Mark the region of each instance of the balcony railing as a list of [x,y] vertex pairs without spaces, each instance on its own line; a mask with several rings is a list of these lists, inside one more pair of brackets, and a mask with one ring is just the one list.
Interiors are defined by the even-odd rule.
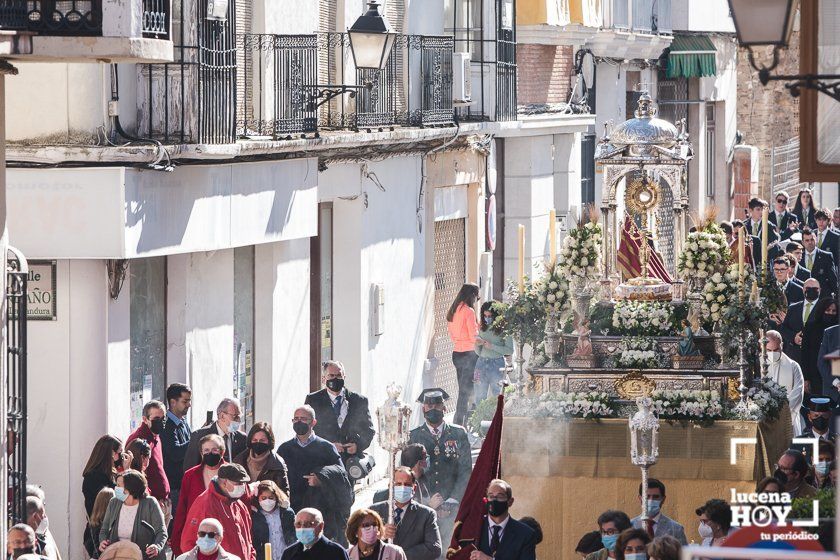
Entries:
[[611,0],[611,24],[614,29],[625,30],[649,34],[653,33],[670,34],[672,30],[671,23],[671,0]]
[[[353,66],[348,36],[341,33],[296,35],[240,34],[230,37],[229,27],[206,28],[199,36],[199,47],[177,47],[181,54],[177,63],[145,66],[140,74],[146,99],[141,104],[141,134],[165,142],[192,143],[231,143],[240,138],[288,139],[297,135],[332,129],[370,130],[406,126],[427,126],[446,125],[454,122],[452,71],[453,39],[448,37],[402,35],[398,37],[385,69],[381,71],[359,70]],[[368,84],[372,87],[339,96],[316,107],[318,90],[330,84]],[[231,38],[231,48],[218,49],[214,46],[226,44],[221,35]]]

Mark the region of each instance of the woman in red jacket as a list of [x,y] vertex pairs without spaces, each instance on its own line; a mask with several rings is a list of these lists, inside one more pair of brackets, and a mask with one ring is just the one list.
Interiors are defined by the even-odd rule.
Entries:
[[224,462],[223,458],[226,451],[224,441],[219,435],[210,434],[200,439],[200,451],[202,460],[200,464],[185,471],[183,478],[175,517],[170,538],[170,546],[173,552],[173,558],[183,552],[180,547],[181,538],[189,509],[197,497],[205,491],[212,479],[216,476],[219,469]]
[[458,385],[458,394],[454,420],[454,424],[461,425],[465,424],[468,404],[472,402],[473,390],[473,379],[475,367],[478,356],[475,351],[478,328],[475,307],[479,299],[479,286],[468,283],[463,285],[447,313],[446,318],[448,322],[448,332],[453,345],[452,361],[456,369]]

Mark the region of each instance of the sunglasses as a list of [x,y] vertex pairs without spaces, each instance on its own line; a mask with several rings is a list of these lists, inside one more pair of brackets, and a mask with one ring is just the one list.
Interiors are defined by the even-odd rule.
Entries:
[[198,531],[198,537],[210,537],[211,539],[215,539],[218,533],[217,533],[213,531],[208,532],[206,531]]

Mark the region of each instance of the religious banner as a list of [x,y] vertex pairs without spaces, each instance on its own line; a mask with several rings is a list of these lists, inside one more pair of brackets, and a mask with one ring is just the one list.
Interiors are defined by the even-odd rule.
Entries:
[[[622,275],[623,281],[643,276],[640,243],[644,237],[650,245],[651,241],[644,232],[640,231],[628,214],[625,218],[620,235],[620,241],[617,259],[617,266]],[[648,258],[647,274],[652,277],[658,278],[667,283],[671,284],[672,280],[659,254],[651,246]]]

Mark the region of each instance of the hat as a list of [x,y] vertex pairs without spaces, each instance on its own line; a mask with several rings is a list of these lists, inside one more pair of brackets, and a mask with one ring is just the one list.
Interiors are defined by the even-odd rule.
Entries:
[[813,412],[831,412],[834,407],[834,404],[829,397],[823,396],[814,396],[809,399],[807,406],[808,411]]
[[428,388],[423,390],[420,396],[418,397],[417,402],[423,404],[441,404],[450,398],[449,394],[444,390],[440,388]]
[[250,478],[244,467],[235,463],[226,463],[219,468],[217,477],[239,483],[244,482],[250,482]]

